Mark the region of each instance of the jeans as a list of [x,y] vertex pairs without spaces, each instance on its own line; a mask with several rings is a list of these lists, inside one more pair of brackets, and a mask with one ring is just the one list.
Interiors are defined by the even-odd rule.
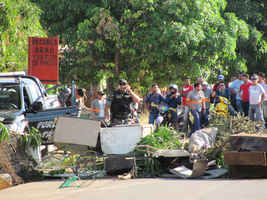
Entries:
[[155,121],[159,115],[159,113],[150,113],[149,116],[149,124],[154,124]]
[[249,106],[249,102],[246,102],[242,101],[242,108],[245,116],[248,116]]
[[241,113],[242,114],[243,113],[242,104],[242,100],[236,99],[236,106],[237,112]]
[[191,134],[198,130],[200,130],[201,126],[200,120],[201,116],[201,112],[196,109],[192,110],[191,111],[191,112],[194,118],[194,122],[193,125],[192,130],[189,136],[193,135]]
[[182,127],[183,132],[187,132],[188,131],[188,127],[189,113],[189,107],[188,106],[184,106],[183,109],[183,129]]
[[262,109],[263,107],[263,114],[265,122],[265,126],[267,129],[267,101],[264,101],[263,104]]
[[209,116],[209,108],[206,108],[206,110],[205,114],[201,114],[201,125],[204,126],[208,125],[209,119],[208,120]]
[[264,122],[262,108],[261,106],[260,108],[258,104],[250,104],[249,107],[249,117],[252,121],[261,122],[262,122],[262,127],[263,129],[265,125]]

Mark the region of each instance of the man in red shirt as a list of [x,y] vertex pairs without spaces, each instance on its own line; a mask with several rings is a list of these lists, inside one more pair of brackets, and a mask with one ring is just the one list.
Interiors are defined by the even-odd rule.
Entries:
[[182,98],[182,102],[184,117],[183,131],[186,132],[188,131],[188,122],[189,112],[189,108],[186,101],[188,93],[194,89],[193,85],[191,85],[190,81],[190,77],[186,77],[185,80],[185,84],[182,88],[181,93]]
[[243,79],[244,83],[240,86],[239,93],[240,96],[242,101],[242,105],[243,111],[246,117],[247,115],[248,117],[249,105],[249,88],[251,84],[251,80],[250,82],[248,74],[243,74]]

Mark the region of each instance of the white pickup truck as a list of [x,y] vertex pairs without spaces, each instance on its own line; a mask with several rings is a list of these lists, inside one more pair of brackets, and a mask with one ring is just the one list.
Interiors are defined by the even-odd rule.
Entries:
[[0,73],[0,120],[8,129],[16,132],[22,134],[28,129],[32,127],[36,128],[40,131],[42,136],[43,142],[48,144],[52,142],[52,136],[53,136],[56,124],[56,120],[59,116],[70,115],[72,116],[77,114],[78,110],[75,101],[75,86],[73,83],[70,87],[72,96],[71,97],[71,105],[66,106],[61,103],[58,98],[58,95],[49,95],[42,84],[38,78],[31,76],[27,76],[22,73]]

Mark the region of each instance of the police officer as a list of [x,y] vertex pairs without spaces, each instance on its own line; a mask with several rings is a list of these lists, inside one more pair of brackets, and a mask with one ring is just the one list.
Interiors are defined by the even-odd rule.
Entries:
[[134,102],[135,103],[139,103],[140,99],[131,89],[126,80],[122,79],[120,80],[119,81],[119,88],[115,90],[111,97],[110,98],[110,105],[111,121],[111,125],[123,124],[127,124],[130,123],[131,119],[131,108],[130,104]]

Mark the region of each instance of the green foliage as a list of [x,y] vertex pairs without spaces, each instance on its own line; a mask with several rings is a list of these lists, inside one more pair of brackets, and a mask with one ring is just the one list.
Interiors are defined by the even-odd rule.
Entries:
[[3,142],[8,139],[9,135],[8,136],[8,131],[6,127],[3,123],[0,123],[0,143]]
[[230,12],[234,12],[238,18],[244,20],[244,23],[247,23],[249,26],[249,40],[239,40],[237,43],[237,48],[236,50],[240,57],[242,57],[248,67],[248,71],[251,73],[260,72],[258,71],[266,72],[267,64],[266,66],[267,56],[267,8],[266,10],[267,5],[267,1],[259,1],[249,0],[243,1],[231,0],[227,0],[228,4],[227,5],[226,10]]
[[20,144],[24,146],[24,147],[29,146],[34,147],[32,148],[40,146],[42,142],[41,135],[38,129],[37,129],[33,127],[28,131],[30,132],[23,134],[20,138]]
[[34,4],[27,0],[2,0],[0,3],[0,71],[16,71],[23,70],[27,69],[28,47],[28,37],[41,36],[46,36],[39,22],[40,9]]
[[142,145],[148,145],[154,147],[158,149],[174,149],[174,150],[183,148],[182,147],[182,145],[180,141],[181,138],[180,137],[175,130],[166,126],[164,127],[159,127],[157,131],[153,132],[152,134],[145,137],[137,144]]
[[[230,9],[234,0],[195,0],[140,0],[136,1],[130,0],[97,0],[85,1],[61,0],[57,1],[49,0],[45,1],[37,0],[31,0],[38,4],[43,11],[42,16],[42,22],[49,32],[49,35],[60,35],[62,45],[67,45],[67,49],[62,53],[64,57],[61,61],[60,70],[64,74],[61,80],[66,81],[76,79],[80,85],[87,85],[91,83],[98,83],[103,78],[115,80],[119,78],[127,78],[134,88],[139,88],[143,94],[153,81],[162,86],[169,84],[170,82],[179,83],[189,74],[194,79],[200,76],[210,79],[216,75],[220,68],[225,76],[241,68],[246,71],[249,58],[246,48],[248,43],[253,44],[254,49],[251,57],[262,59],[266,51],[266,41],[261,39],[261,33],[247,22],[235,9]],[[262,13],[261,19],[265,19],[262,11],[258,10],[251,14]],[[114,85],[109,81],[109,86]],[[254,38],[255,42],[249,42]],[[251,0],[251,7],[254,5]]]

